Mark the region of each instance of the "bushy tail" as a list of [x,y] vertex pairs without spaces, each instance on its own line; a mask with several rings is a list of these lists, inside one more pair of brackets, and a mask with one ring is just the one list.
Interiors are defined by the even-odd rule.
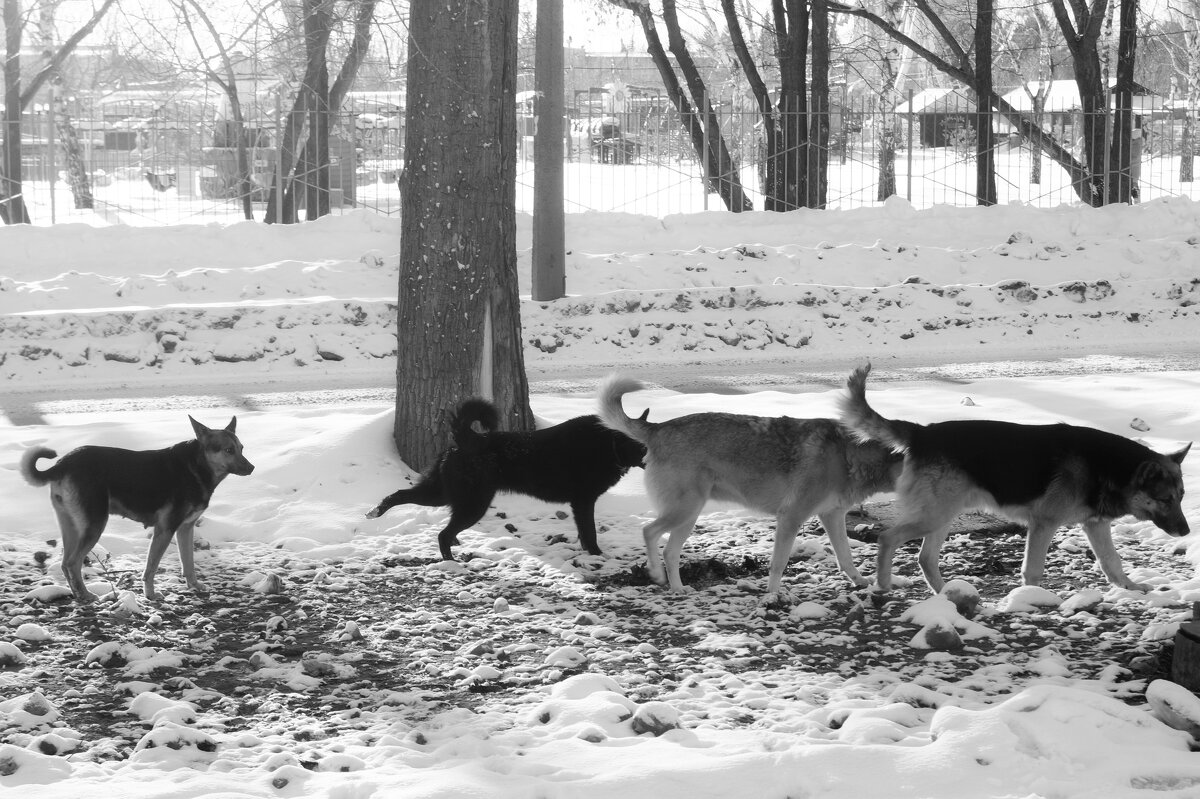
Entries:
[[848,379],[847,384],[848,394],[838,400],[841,413],[841,422],[863,440],[873,440],[881,442],[898,452],[906,451],[911,444],[915,433],[921,426],[911,422],[884,418],[868,404],[865,394],[866,379],[870,371],[870,364],[855,370]]
[[48,459],[57,458],[57,452],[45,447],[34,447],[27,450],[22,456],[20,463],[20,472],[26,481],[33,486],[45,486],[53,477],[53,468],[43,471],[36,466],[36,461],[44,458]]
[[653,425],[647,421],[648,409],[638,418],[630,418],[624,411],[621,401],[623,394],[643,389],[645,386],[638,380],[613,373],[605,379],[600,388],[598,413],[604,425],[644,445],[648,444],[649,434]]
[[473,429],[473,424],[478,423],[484,434],[495,431],[499,425],[499,414],[492,402],[479,398],[473,398],[462,401],[455,411],[450,423],[453,440],[460,449],[468,450],[478,449],[483,442],[483,436]]

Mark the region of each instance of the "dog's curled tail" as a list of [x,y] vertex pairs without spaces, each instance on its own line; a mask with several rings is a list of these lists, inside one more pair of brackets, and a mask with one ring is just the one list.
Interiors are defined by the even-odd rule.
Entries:
[[861,439],[878,441],[899,452],[906,451],[911,444],[915,433],[920,426],[909,421],[887,419],[874,410],[867,402],[865,394],[866,379],[870,371],[870,364],[855,370],[847,380],[848,394],[839,399],[841,422]]
[[462,401],[452,415],[450,424],[453,440],[460,449],[470,449],[482,442],[482,436],[473,427],[477,422],[484,434],[495,431],[499,425],[499,414],[492,402],[479,398],[473,398]]
[[604,425],[644,445],[648,443],[649,435],[652,425],[647,421],[648,410],[637,418],[631,418],[625,412],[622,405],[622,396],[626,393],[643,389],[645,386],[638,380],[613,373],[605,379],[600,388],[598,414]]
[[45,447],[34,447],[25,451],[20,462],[20,473],[29,484],[35,486],[45,486],[53,477],[53,468],[43,471],[36,466],[36,461],[43,459],[52,459],[57,457],[57,452]]

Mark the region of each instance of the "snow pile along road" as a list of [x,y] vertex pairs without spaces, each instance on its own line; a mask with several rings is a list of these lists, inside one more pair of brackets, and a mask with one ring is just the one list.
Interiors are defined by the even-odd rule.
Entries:
[[[1191,341],[1200,315],[1200,236],[1180,225],[1180,216],[1200,230],[1195,204],[1173,200],[1125,209],[936,209],[920,213],[895,200],[885,207],[823,216],[810,213],[738,215],[739,226],[716,213],[637,222],[662,249],[588,252],[572,245],[567,283],[571,297],[551,303],[523,302],[522,319],[529,366],[676,362],[680,359],[741,361],[797,358],[828,363],[845,351],[899,358],[1054,355],[1091,354],[1098,339],[1130,348],[1173,351]],[[84,252],[112,243],[111,229],[78,228],[66,256],[48,260],[37,246],[45,234],[39,229],[0,229],[7,264],[0,272],[0,377],[35,376],[54,382],[86,374],[146,380],[158,374],[238,375],[295,372],[391,374],[394,352],[399,223],[361,212],[303,226],[305,246],[321,237],[353,242],[355,257],[258,262],[263,226],[233,225],[221,234],[248,242],[237,257],[213,254],[214,226],[123,230],[128,246],[150,251],[167,250],[162,271],[140,271],[117,259],[90,266]],[[612,232],[606,244],[630,242],[624,215],[583,215],[578,242],[598,247],[597,229]],[[990,232],[972,240],[960,227],[986,219]],[[668,244],[680,240],[712,242],[682,249]],[[522,282],[528,279],[528,251],[521,251]],[[864,230],[878,230],[878,238],[864,242]]]

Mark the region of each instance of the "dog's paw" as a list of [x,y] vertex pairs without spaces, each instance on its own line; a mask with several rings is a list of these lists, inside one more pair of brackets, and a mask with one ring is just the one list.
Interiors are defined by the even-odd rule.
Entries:
[[760,600],[760,604],[763,608],[772,609],[787,609],[799,603],[796,596],[786,589],[781,588],[775,591],[763,594]]
[[209,590],[208,585],[198,580],[188,581],[189,588],[194,592],[198,594],[208,594]]
[[368,511],[365,515],[366,518],[377,518],[382,515],[382,511],[379,507],[375,507]]

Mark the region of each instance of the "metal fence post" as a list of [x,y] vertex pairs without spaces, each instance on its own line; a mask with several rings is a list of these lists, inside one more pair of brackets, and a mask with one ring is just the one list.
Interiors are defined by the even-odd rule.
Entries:
[[57,173],[55,154],[56,146],[55,135],[54,112],[56,97],[56,87],[52,82],[50,88],[49,112],[47,116],[47,175],[50,192],[50,216],[53,225],[56,221],[55,178]]
[[906,198],[910,203],[912,202],[913,142],[913,121],[915,116],[913,102],[914,96],[911,87],[908,92],[907,146],[906,191]]
[[276,200],[276,223],[283,224],[283,199],[284,195],[283,186],[284,179],[283,170],[283,136],[284,130],[282,124],[282,93],[277,91],[275,99],[275,137],[276,151],[275,166],[276,178],[275,182]]

